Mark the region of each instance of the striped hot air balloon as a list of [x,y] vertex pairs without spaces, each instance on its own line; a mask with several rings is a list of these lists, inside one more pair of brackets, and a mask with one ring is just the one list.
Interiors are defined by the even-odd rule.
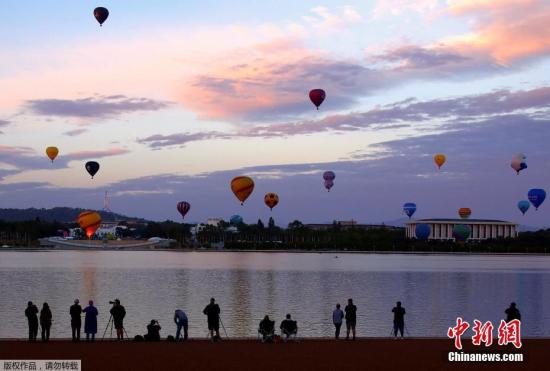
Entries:
[[182,215],[182,219],[183,219],[190,209],[191,205],[188,202],[184,201],[180,201],[182,202],[178,202],[177,207],[178,212]]
[[98,212],[90,211],[86,211],[79,214],[77,221],[80,226],[85,232],[88,238],[91,239],[91,238],[99,227],[101,223],[101,217]]
[[273,193],[267,193],[264,198],[264,202],[270,209],[271,210],[278,204],[279,200],[279,198],[277,194]]
[[250,177],[244,176],[239,176],[234,178],[231,182],[231,190],[243,205],[245,201],[250,195],[253,191],[254,187],[254,181]]

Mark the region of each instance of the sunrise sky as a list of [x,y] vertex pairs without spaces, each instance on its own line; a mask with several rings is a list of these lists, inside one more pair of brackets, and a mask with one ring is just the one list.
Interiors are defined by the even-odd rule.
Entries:
[[[402,203],[410,201],[418,205],[417,217],[455,217],[458,207],[471,207],[472,217],[504,219],[535,226],[549,226],[550,201],[522,216],[515,206],[531,188],[550,188],[550,0],[500,0],[270,1],[32,1],[8,0],[1,2],[4,15],[0,28],[0,207],[41,207],[68,206],[101,209],[104,191],[111,192],[111,208],[118,213],[158,220],[180,220],[175,204],[182,199],[191,203],[188,221],[242,214],[247,223],[273,216],[281,226],[296,218],[308,223],[352,218],[361,222],[379,222],[403,218]],[[232,194],[228,183],[236,175],[250,175],[256,180],[256,189],[243,208]],[[310,101],[307,92],[314,88],[324,88],[328,97],[317,112]],[[526,154],[528,168],[517,177],[509,162],[517,152]],[[262,202],[265,192],[278,192],[281,202],[271,213]],[[110,16],[101,28],[91,13],[96,6],[108,7]],[[335,186],[329,194],[323,187],[322,171],[336,172]],[[97,160],[102,168],[93,180],[84,172],[85,161]],[[438,152],[447,154],[447,164],[438,172],[431,157]],[[59,157],[51,164],[44,152],[47,145],[60,147]]]

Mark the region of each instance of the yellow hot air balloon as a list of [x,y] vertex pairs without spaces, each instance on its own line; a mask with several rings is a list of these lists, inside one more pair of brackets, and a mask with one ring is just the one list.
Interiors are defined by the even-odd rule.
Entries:
[[436,154],[434,157],[434,162],[437,164],[438,168],[442,168],[440,167],[445,163],[446,159],[446,156],[443,154]]
[[95,232],[99,227],[101,223],[101,217],[98,212],[90,211],[86,211],[79,214],[77,221],[82,229],[85,231],[88,238],[91,239]]
[[56,147],[51,146],[46,148],[46,153],[49,158],[52,162],[52,164],[54,160],[57,156],[59,152],[58,148]]
[[250,177],[244,176],[239,176],[234,178],[231,182],[231,188],[236,197],[241,201],[241,205],[243,205],[245,200],[248,198],[253,191],[254,187],[254,182]]
[[275,193],[266,193],[265,197],[264,198],[264,202],[271,210],[278,204],[279,200],[279,198],[277,194]]

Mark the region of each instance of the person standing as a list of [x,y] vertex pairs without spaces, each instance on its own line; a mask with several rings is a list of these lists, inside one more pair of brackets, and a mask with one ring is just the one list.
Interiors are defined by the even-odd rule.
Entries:
[[509,322],[516,319],[521,321],[521,315],[520,311],[516,308],[516,304],[517,303],[513,302],[509,305],[511,306],[505,310],[505,314],[507,315],[506,322]]
[[126,314],[125,308],[120,303],[120,299],[115,299],[114,304],[110,311],[110,313],[113,317],[114,326],[116,330],[117,336],[117,340],[123,340],[124,336],[124,331],[123,320]]
[[176,322],[177,328],[175,340],[179,341],[181,333],[182,327],[183,329],[183,341],[187,340],[188,336],[188,319],[185,312],[179,309],[177,309],[176,311],[175,309],[174,320],[175,324]]
[[332,315],[333,323],[335,327],[335,339],[339,339],[340,331],[343,322],[344,314],[339,303],[337,303]]
[[41,334],[42,341],[49,341],[50,335],[50,330],[52,323],[52,314],[50,309],[48,303],[44,303],[42,308],[40,312],[40,316]]
[[[215,299],[211,297],[209,304],[203,309],[203,314],[207,315],[208,329],[210,332],[211,340],[215,341],[220,339],[219,329],[220,319],[220,309],[219,305],[215,303]],[[216,332],[216,336],[213,335],[214,331]]]
[[75,299],[73,304],[70,308],[71,323],[72,337],[72,341],[80,341],[81,318],[82,308],[79,304],[79,299]]
[[394,318],[393,322],[394,326],[393,330],[394,334],[394,337],[398,337],[397,336],[398,329],[401,334],[401,338],[403,338],[404,328],[404,316],[406,313],[405,308],[402,307],[400,301],[398,301],[392,311],[394,314]]
[[345,312],[346,326],[347,331],[346,340],[349,340],[350,330],[352,331],[353,337],[352,339],[355,340],[356,334],[356,316],[357,308],[353,303],[353,302],[352,298],[348,299],[348,304],[345,308]]
[[27,307],[25,311],[25,316],[27,317],[29,330],[29,341],[36,341],[36,339],[38,331],[38,327],[39,323],[37,313],[38,315],[38,308],[31,302],[33,301],[29,301]]
[[97,332],[97,320],[98,312],[97,308],[92,304],[94,304],[93,300],[89,300],[89,304],[83,311],[85,314],[84,330],[86,334],[86,342],[90,341],[90,336],[93,343],[95,340],[95,335]]

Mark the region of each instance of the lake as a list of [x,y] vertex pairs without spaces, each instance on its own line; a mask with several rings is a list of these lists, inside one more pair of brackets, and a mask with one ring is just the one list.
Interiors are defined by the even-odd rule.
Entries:
[[256,337],[258,324],[265,314],[276,320],[276,329],[286,313],[290,313],[298,322],[300,336],[309,337],[333,336],[331,314],[337,301],[344,306],[348,298],[353,298],[358,308],[357,336],[388,337],[392,326],[392,308],[399,299],[406,309],[406,328],[412,337],[444,337],[449,326],[454,325],[457,315],[471,322],[475,319],[490,320],[497,326],[510,302],[515,301],[522,314],[522,336],[527,337],[550,337],[550,256],[364,254],[324,253],[198,252],[141,251],[0,251],[0,338],[23,338],[27,336],[27,324],[24,312],[28,300],[32,300],[40,309],[44,301],[48,302],[53,312],[52,338],[70,338],[69,307],[76,297],[83,304],[93,298],[99,311],[98,336],[102,336],[109,317],[109,301],[119,297],[127,312],[125,327],[129,335],[144,334],[150,319],[157,319],[162,326],[161,337],[176,333],[172,315],[177,307],[188,313],[190,337],[207,338],[206,320],[202,312],[210,297],[215,297],[221,308],[221,318],[229,337]]

